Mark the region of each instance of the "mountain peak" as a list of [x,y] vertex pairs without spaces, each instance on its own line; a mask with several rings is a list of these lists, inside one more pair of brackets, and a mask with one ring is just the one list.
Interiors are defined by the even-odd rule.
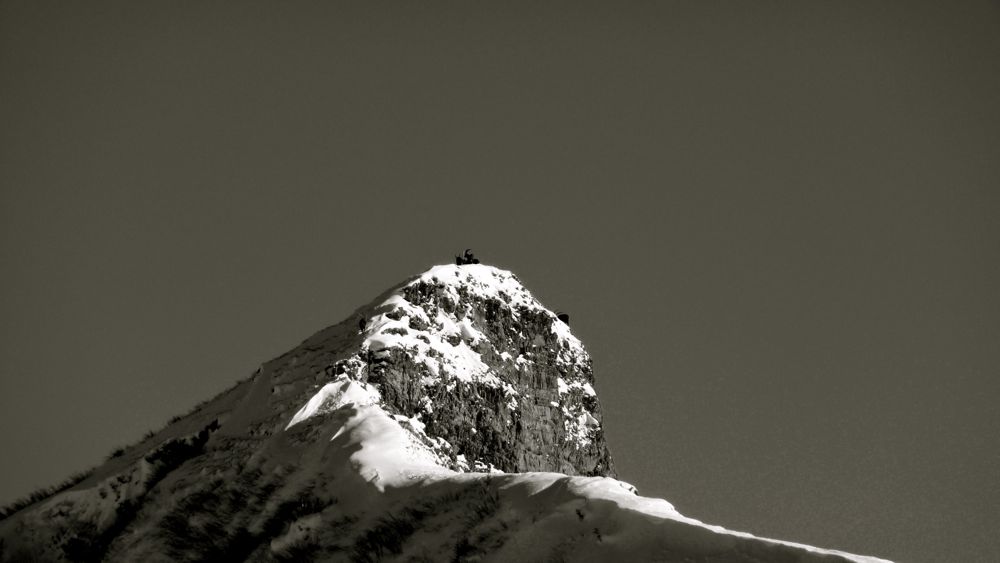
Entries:
[[335,365],[333,372],[348,379],[373,383],[385,393],[385,405],[395,413],[411,417],[433,442],[435,451],[452,461],[446,465],[458,471],[473,468],[511,472],[546,470],[589,475],[613,475],[612,460],[603,439],[600,408],[594,391],[590,356],[565,323],[543,305],[508,271],[480,264],[436,266],[393,291],[364,314],[358,354]]
[[596,393],[591,358],[566,324],[538,302],[511,272],[479,264],[437,266],[388,291],[340,323],[320,331],[290,351],[266,363],[250,377],[116,455],[69,488],[27,503],[0,522],[0,561],[252,560],[397,561],[424,560],[489,561],[721,560],[750,563],[765,560],[877,562],[882,560],[732,532],[682,516],[665,500],[639,497],[634,487],[617,479],[604,436],[602,411]]

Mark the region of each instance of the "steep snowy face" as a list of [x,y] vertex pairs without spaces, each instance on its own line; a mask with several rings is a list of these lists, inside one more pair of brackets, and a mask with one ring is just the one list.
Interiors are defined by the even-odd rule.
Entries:
[[363,382],[379,393],[384,409],[402,418],[451,469],[489,471],[554,471],[574,475],[614,475],[613,465],[603,436],[601,410],[594,391],[591,358],[566,324],[531,295],[511,272],[484,265],[436,266],[390,294],[364,315],[363,339],[356,354],[331,366],[332,374]]

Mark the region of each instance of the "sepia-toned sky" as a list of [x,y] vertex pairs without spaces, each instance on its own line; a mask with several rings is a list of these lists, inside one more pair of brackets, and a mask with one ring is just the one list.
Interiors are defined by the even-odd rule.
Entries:
[[510,269],[550,308],[565,310],[593,357],[606,430],[622,479],[700,520],[758,534],[909,562],[994,561],[1000,547],[1000,171],[1000,4],[994,2],[681,2],[536,3],[4,2],[0,13],[0,504],[100,462],[112,448],[136,440],[401,281],[471,246],[485,262]]

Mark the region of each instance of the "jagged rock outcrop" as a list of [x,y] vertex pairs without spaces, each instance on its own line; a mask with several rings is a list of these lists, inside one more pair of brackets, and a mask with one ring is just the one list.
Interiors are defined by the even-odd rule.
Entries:
[[74,486],[13,512],[0,522],[0,561],[561,561],[647,560],[652,561],[881,561],[728,531],[681,516],[667,501],[637,496],[633,487],[617,480],[603,432],[603,415],[593,386],[592,362],[580,342],[508,272],[479,264],[437,267],[386,292],[341,323],[320,331],[286,354],[266,363],[250,377],[111,459]]
[[[418,419],[427,435],[437,440],[457,469],[498,469],[506,472],[553,471],[573,475],[614,476],[613,464],[601,428],[602,413],[593,386],[592,362],[583,347],[563,323],[528,294],[512,274],[484,266],[438,267],[419,277],[377,308],[369,323],[361,354],[371,353],[371,365],[363,366],[370,383],[376,384],[389,411]],[[340,363],[336,370],[356,375],[356,362],[347,367]]]

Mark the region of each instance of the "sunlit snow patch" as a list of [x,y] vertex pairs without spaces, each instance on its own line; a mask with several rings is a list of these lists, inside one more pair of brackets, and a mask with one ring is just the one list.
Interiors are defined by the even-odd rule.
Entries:
[[351,403],[357,406],[375,405],[379,400],[378,390],[371,386],[345,379],[341,379],[326,385],[309,400],[306,405],[299,409],[285,428],[286,430],[299,423],[311,417],[331,412]]
[[423,426],[418,417],[390,416],[378,405],[379,395],[374,387],[348,379],[342,379],[326,385],[309,400],[293,417],[286,429],[312,417],[328,413],[350,405],[356,412],[342,424],[331,437],[331,440],[342,440],[346,448],[352,449],[359,446],[350,456],[350,460],[360,475],[381,490],[386,486],[401,486],[412,480],[443,473],[450,474],[441,456],[432,449],[435,442],[423,433]]

